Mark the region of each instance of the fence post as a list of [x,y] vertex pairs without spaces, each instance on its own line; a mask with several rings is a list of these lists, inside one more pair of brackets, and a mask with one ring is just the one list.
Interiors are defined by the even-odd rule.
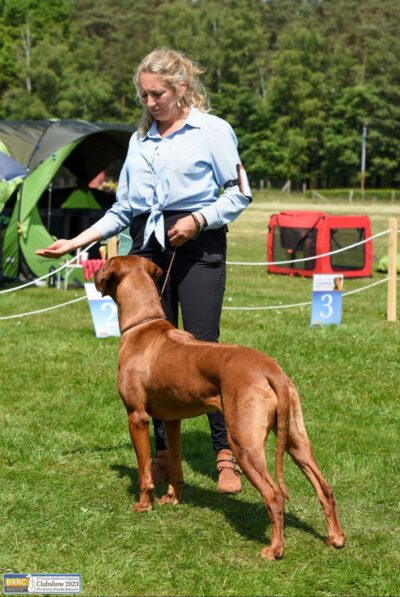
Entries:
[[107,244],[107,258],[113,257],[117,255],[118,253],[117,248],[117,237],[115,236],[108,239]]
[[389,218],[389,236],[388,259],[388,274],[389,278],[388,283],[387,316],[387,321],[394,322],[397,320],[397,263],[397,218]]

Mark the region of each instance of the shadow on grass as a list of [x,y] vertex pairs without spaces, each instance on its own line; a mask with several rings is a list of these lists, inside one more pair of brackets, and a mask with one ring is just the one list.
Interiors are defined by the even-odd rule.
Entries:
[[[200,508],[211,508],[224,514],[229,523],[243,536],[250,540],[261,542],[265,542],[265,532],[270,523],[260,496],[260,503],[245,501],[239,497],[227,494],[223,495],[216,490],[211,490],[185,482],[183,493],[183,502]],[[215,455],[212,450],[210,436],[207,432],[196,430],[183,431],[182,439],[184,458],[194,472],[210,477],[216,481],[217,477],[215,462]],[[124,465],[113,464],[109,467],[122,479],[129,478],[131,482],[128,493],[138,499],[138,472],[136,467],[128,467]],[[303,522],[290,512],[285,514],[285,526],[295,528],[325,542],[325,537],[308,524]],[[79,448],[63,453],[66,454],[75,454],[87,452],[110,452],[122,449],[132,448],[130,442],[114,446],[99,446],[87,448]],[[156,497],[160,497],[163,493],[165,486],[155,489]],[[132,450],[132,460],[134,460],[133,448]]]
[[65,456],[77,454],[98,453],[105,453],[123,449],[125,450],[133,447],[129,441],[123,444],[111,446],[103,446],[85,447],[75,448],[61,453]]
[[[245,501],[239,496],[218,493],[217,489],[212,490],[185,482],[183,490],[183,503],[200,508],[211,508],[222,513],[230,524],[243,536],[247,539],[264,543],[266,530],[270,523],[261,496],[259,503]],[[216,480],[215,458],[210,445],[210,437],[206,432],[192,430],[183,434],[184,459],[193,470],[205,476],[209,476]],[[119,479],[129,478],[131,483],[128,489],[128,493],[138,499],[139,495],[138,472],[136,467],[114,464],[110,468],[118,474]],[[285,526],[294,528],[311,535],[321,541],[325,542],[325,537],[308,524],[303,522],[290,512],[285,514]],[[160,497],[165,489],[165,485],[155,489],[156,497]]]

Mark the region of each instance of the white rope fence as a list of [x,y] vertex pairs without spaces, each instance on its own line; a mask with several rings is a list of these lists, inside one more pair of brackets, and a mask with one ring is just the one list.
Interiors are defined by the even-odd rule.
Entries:
[[[78,254],[63,264],[58,268],[40,277],[21,285],[3,290],[0,291],[0,295],[3,294],[20,290],[33,285],[37,285],[37,283],[50,277],[56,274],[66,268],[73,263],[78,259],[80,255]],[[89,251],[92,247],[96,245],[99,241],[95,241],[88,246],[84,251]]]
[[[245,310],[250,311],[263,310],[274,310],[287,309],[305,306],[311,305],[313,303],[310,301],[304,302],[284,305],[262,306],[240,307],[223,307],[223,310],[236,311],[241,311]],[[343,292],[343,296],[348,296],[356,293],[361,292],[385,282],[388,282],[389,278],[388,277],[383,279],[362,287],[348,292]]]
[[86,295],[60,304],[49,307],[33,311],[23,313],[0,317],[0,321],[14,319],[43,313],[57,309],[86,299]]
[[[311,305],[311,301],[283,305],[261,306],[233,307],[223,306],[222,309],[228,311],[254,311],[277,310],[287,309],[301,307]],[[69,301],[46,308],[23,313],[0,317],[0,321],[14,319],[43,313],[76,303],[86,299],[86,295]],[[383,279],[357,289],[343,293],[343,296],[347,296],[367,290],[383,283],[388,282],[389,278],[387,277]]]
[[389,233],[389,229],[386,230],[371,236],[363,240],[353,244],[341,248],[334,251],[323,253],[310,257],[305,257],[297,259],[289,260],[278,261],[268,262],[236,262],[226,261],[227,265],[242,266],[265,266],[274,265],[293,264],[298,262],[302,262],[319,259],[328,256],[343,252],[368,242],[371,240]]
[[[331,252],[323,253],[310,257],[306,257],[298,259],[280,261],[264,262],[241,262],[227,261],[225,264],[235,266],[263,266],[274,265],[293,264],[298,262],[302,262],[319,259],[328,256],[343,252],[364,244],[376,238],[389,233],[389,229],[366,238],[356,243],[351,244]],[[34,285],[61,271],[66,268],[78,259],[79,255],[78,254],[58,268],[40,277],[21,285],[3,290],[0,290],[0,295],[3,294],[19,290]],[[84,250],[88,251],[100,241],[95,241]]]
[[[303,262],[309,260],[313,260],[342,252],[363,244],[373,239],[389,233],[389,229],[358,242],[328,253],[320,254],[312,257],[294,260],[267,262],[233,262],[227,261],[227,265],[250,266],[258,266],[277,265],[289,263]],[[226,311],[251,311],[280,310],[301,307],[311,305],[311,301],[282,305],[260,306],[235,307],[223,306],[222,309]],[[23,313],[0,317],[0,321],[14,319],[43,313],[76,303],[86,299],[86,295],[72,300],[49,307],[33,311]],[[0,291],[0,294],[14,291],[28,287],[57,273],[67,267],[77,259],[80,255],[76,255],[60,267],[45,275],[20,286]],[[367,290],[380,284],[388,282],[391,278],[387,277],[383,279],[354,290],[342,293],[344,297]],[[98,243],[98,240],[86,247],[86,251]]]

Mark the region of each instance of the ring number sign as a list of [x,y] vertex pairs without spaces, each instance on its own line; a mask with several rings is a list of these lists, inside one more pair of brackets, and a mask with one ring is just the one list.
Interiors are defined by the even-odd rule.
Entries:
[[342,308],[342,297],[343,275],[321,275],[313,275],[312,311],[311,316],[311,325],[321,325],[332,324],[337,325],[341,322]]
[[91,315],[95,331],[96,337],[120,336],[118,320],[118,309],[116,303],[109,297],[103,297],[96,289],[94,283],[85,283],[85,289],[88,300]]

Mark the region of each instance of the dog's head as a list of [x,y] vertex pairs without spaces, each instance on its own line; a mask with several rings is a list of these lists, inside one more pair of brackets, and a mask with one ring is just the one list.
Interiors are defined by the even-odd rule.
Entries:
[[162,269],[149,260],[139,256],[130,255],[128,256],[119,256],[108,259],[102,267],[95,273],[94,277],[96,289],[104,296],[108,295],[115,299],[116,290],[118,285],[125,277],[134,273],[142,274],[150,276],[155,283],[160,278],[163,273]]

